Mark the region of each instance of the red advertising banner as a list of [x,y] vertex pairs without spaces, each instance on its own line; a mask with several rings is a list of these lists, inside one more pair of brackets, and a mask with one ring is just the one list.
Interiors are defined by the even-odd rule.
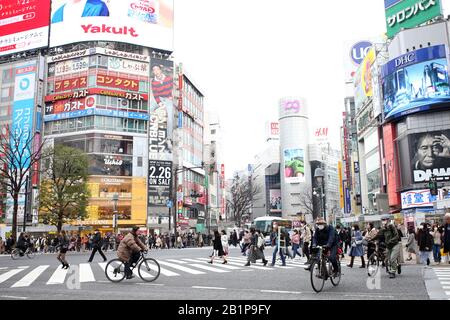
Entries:
[[54,91],[57,92],[71,91],[76,89],[85,88],[87,85],[87,77],[80,77],[76,78],[73,78],[64,80],[56,81],[55,82]]
[[400,189],[399,173],[399,169],[397,165],[396,147],[395,142],[397,137],[396,132],[396,127],[394,123],[389,123],[383,126],[383,136],[386,171],[387,171],[387,186],[389,206],[394,207],[399,207],[401,204],[400,193],[396,191]]
[[45,97],[45,102],[52,102],[60,100],[72,99],[88,97],[86,96],[90,95],[103,95],[116,97],[123,98],[129,100],[143,101],[148,101],[148,94],[132,93],[114,90],[97,88],[91,88],[93,89],[80,90],[73,92],[49,95]]
[[97,85],[100,86],[116,88],[126,90],[134,91],[138,91],[139,89],[139,82],[136,80],[130,79],[126,79],[118,77],[106,75],[98,75],[97,78]]
[[2,0],[0,3],[0,56],[47,46],[48,44],[48,35],[50,19],[50,0]]
[[45,110],[46,115],[63,113],[66,112],[70,112],[80,110],[84,110],[88,108],[92,108],[95,107],[96,103],[95,97],[91,96],[87,96],[89,97],[79,99],[69,100],[64,100],[56,101],[54,104],[46,105]]

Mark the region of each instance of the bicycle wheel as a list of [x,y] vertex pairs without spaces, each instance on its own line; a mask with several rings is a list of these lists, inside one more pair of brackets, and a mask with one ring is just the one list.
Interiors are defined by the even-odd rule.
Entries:
[[341,266],[339,260],[338,263],[338,274],[335,278],[332,274],[330,277],[331,282],[333,286],[338,286],[341,280]]
[[146,258],[142,260],[138,266],[138,273],[140,277],[143,281],[149,282],[153,282],[154,281],[159,277],[160,273],[160,266],[158,262],[155,259],[151,258]]
[[323,275],[323,271],[319,261],[313,261],[311,265],[310,274],[310,278],[312,287],[314,291],[318,293],[321,292],[324,286],[325,281],[325,277]]
[[35,255],[35,254],[32,250],[28,250],[27,249],[26,254],[29,259],[34,259]]
[[125,265],[121,260],[117,259],[112,259],[114,260],[109,261],[106,266],[105,269],[105,274],[108,279],[112,282],[118,282],[122,281],[125,277]]
[[367,264],[367,270],[368,276],[372,277],[377,274],[378,270],[379,272],[380,261],[378,255],[375,253],[373,253],[369,258]]
[[18,249],[14,249],[11,254],[11,258],[14,260],[18,260],[16,259],[20,258],[20,250]]

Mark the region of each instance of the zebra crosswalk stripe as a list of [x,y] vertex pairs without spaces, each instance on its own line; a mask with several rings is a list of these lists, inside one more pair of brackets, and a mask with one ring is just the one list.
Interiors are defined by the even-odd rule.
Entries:
[[47,285],[52,284],[60,284],[64,283],[66,275],[68,271],[68,269],[63,269],[59,267],[54,271],[54,272],[49,280],[48,279]]
[[19,269],[15,269],[7,272],[1,275],[0,276],[0,283],[2,283],[4,282],[10,278],[24,270],[23,268]]
[[89,263],[83,263],[79,265],[79,279],[80,283],[83,282],[95,282],[95,278],[92,270]]
[[182,260],[170,259],[166,259],[167,261],[181,264],[187,264],[187,262],[181,261]]
[[200,271],[190,268],[183,266],[176,265],[176,264],[163,261],[159,261],[160,266],[161,265],[164,265],[171,268],[183,271],[188,273],[197,275],[200,274],[205,274],[205,272]]
[[[227,264],[219,264],[218,267],[231,270],[241,270],[242,268],[234,266],[231,266]],[[210,259],[206,258],[198,258],[198,260],[192,259],[182,259],[186,261],[196,262],[196,263],[204,261],[210,261]],[[200,260],[202,261],[197,261]]]
[[20,280],[12,285],[11,287],[13,288],[20,287],[27,287],[31,285],[49,266],[50,265],[43,265],[37,267],[26,275]]
[[[247,268],[249,268],[263,270],[275,270],[275,269],[267,267],[260,266],[256,266],[252,265]],[[241,263],[237,262],[232,262],[230,261],[227,263],[238,266],[244,266]]]
[[214,267],[205,265],[197,264],[191,264],[189,265],[200,269],[202,269],[218,273],[227,273],[231,271],[221,269]]

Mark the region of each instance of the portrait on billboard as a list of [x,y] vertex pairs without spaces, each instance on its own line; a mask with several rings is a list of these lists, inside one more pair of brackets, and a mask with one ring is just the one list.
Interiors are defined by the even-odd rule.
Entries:
[[270,203],[270,212],[273,213],[277,213],[281,212],[282,208],[281,197],[281,190],[279,189],[272,189],[269,191]]
[[104,16],[109,16],[109,10],[107,4],[102,0],[68,0],[60,6],[52,16],[52,23],[56,23],[63,22],[66,17],[67,20],[72,19],[77,19],[81,17]]
[[432,174],[436,175],[438,180],[450,180],[450,130],[446,130],[442,131],[438,131],[421,133],[409,135],[410,155],[412,162],[411,167],[414,183],[422,182],[426,182],[430,180]]
[[438,106],[444,103],[450,103],[450,91],[448,73],[448,65],[444,45],[429,47],[431,48],[420,49],[397,58],[391,61],[383,67],[382,78],[383,101],[384,107],[385,118],[389,118],[397,116],[401,116],[420,111],[429,109],[433,106]]
[[284,157],[285,181],[288,183],[294,183],[305,182],[304,161],[304,149],[284,149]]

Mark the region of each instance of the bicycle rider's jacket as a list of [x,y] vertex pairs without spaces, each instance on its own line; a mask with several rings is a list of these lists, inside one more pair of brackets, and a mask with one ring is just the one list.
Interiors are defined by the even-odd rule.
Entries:
[[387,248],[390,249],[394,248],[400,241],[400,239],[396,228],[391,224],[390,224],[386,227],[382,227],[379,231],[374,240],[376,240],[383,236],[384,236],[385,241],[384,242]]
[[331,248],[337,246],[338,244],[337,233],[333,226],[331,226],[327,225],[323,230],[316,229],[314,233],[313,240],[313,246],[327,246]]
[[147,250],[147,248],[140,240],[137,236],[134,236],[130,231],[123,239],[120,243],[118,248],[117,255],[120,260],[124,262],[128,262],[130,259],[133,252],[138,252],[141,250]]

